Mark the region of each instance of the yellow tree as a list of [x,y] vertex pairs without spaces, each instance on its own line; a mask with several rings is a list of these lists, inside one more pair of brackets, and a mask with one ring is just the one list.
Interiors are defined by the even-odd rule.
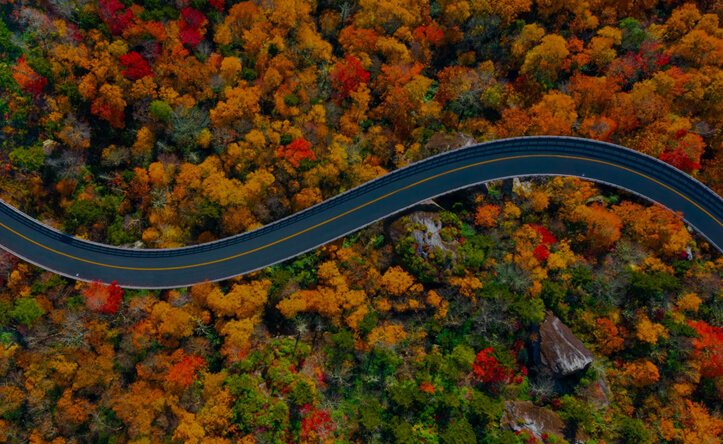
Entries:
[[249,283],[239,284],[235,284],[225,296],[218,287],[214,286],[205,296],[205,302],[217,315],[224,316],[234,316],[240,318],[248,318],[259,314],[266,302],[269,290],[271,286],[271,281],[265,280],[254,280]]
[[641,315],[636,326],[636,336],[640,341],[655,345],[661,338],[665,340],[668,336],[667,329],[662,325],[657,323],[653,323],[646,315]]
[[541,38],[541,43],[527,52],[521,70],[522,74],[534,76],[538,81],[544,85],[553,85],[556,81],[564,61],[569,54],[564,37],[555,34],[551,34]]
[[415,284],[414,278],[408,273],[400,267],[396,266],[390,268],[383,274],[381,282],[382,288],[395,297],[401,296],[410,292],[418,292],[422,289],[420,284]]
[[136,132],[136,140],[131,148],[131,152],[134,158],[143,162],[150,159],[153,147],[155,143],[155,137],[151,129],[145,126]]
[[347,280],[341,273],[336,263],[332,261],[326,261],[319,266],[318,273],[320,284],[315,290],[303,290],[292,293],[289,297],[279,302],[276,306],[285,317],[292,318],[301,312],[317,313],[328,318],[335,324],[340,324],[344,315],[346,324],[355,329],[367,311],[367,296],[363,290],[350,290]]
[[152,425],[157,416],[162,412],[166,405],[166,400],[164,394],[161,390],[152,387],[146,382],[142,380],[132,383],[129,387],[125,388],[117,387],[114,391],[115,396],[112,397],[112,408],[117,417],[128,427],[128,434],[132,437],[139,437],[150,436],[152,429]]
[[321,192],[318,188],[315,187],[311,188],[304,188],[294,195],[293,200],[293,210],[298,211],[311,206],[320,202],[323,200]]
[[603,69],[616,58],[617,54],[613,46],[621,44],[622,38],[622,30],[610,27],[605,27],[597,31],[597,35],[591,39],[585,51],[591,62],[599,69]]
[[231,424],[233,414],[231,408],[232,404],[234,400],[228,388],[224,387],[224,381],[227,375],[226,371],[224,370],[218,373],[213,373],[203,372],[202,379],[204,383],[203,392],[204,406],[197,412],[197,419],[200,423],[208,435],[222,436],[226,435]]
[[245,82],[240,82],[237,87],[228,88],[224,91],[225,101],[219,101],[216,105],[210,112],[211,123],[216,127],[229,126],[241,119],[252,119],[254,115],[260,111],[260,107],[259,103],[261,96],[261,92],[259,86],[250,86]]
[[500,214],[500,207],[496,205],[490,204],[485,204],[477,207],[475,215],[475,224],[482,227],[489,228],[496,226],[498,221],[498,218]]
[[415,281],[414,277],[398,266],[394,266],[389,268],[381,277],[380,284],[383,291],[383,296],[389,295],[391,300],[384,297],[375,301],[375,306],[381,311],[386,311],[392,307],[396,312],[413,311],[423,308],[423,303],[418,299],[422,296],[423,286]]
[[554,91],[542,97],[541,101],[531,107],[533,131],[538,134],[557,135],[568,135],[572,134],[572,127],[578,117],[573,99],[569,96],[558,91]]
[[622,375],[626,384],[636,387],[644,387],[657,383],[660,377],[659,371],[656,365],[650,361],[645,359],[642,359],[637,361],[626,363],[623,368]]
[[91,112],[95,115],[109,122],[114,128],[123,128],[125,125],[125,117],[124,112],[126,105],[123,92],[119,86],[108,84],[103,84],[100,88],[97,96],[93,101],[91,105]]
[[159,301],[153,307],[150,316],[155,326],[156,331],[160,338],[174,338],[178,339],[187,337],[192,335],[194,324],[193,317],[182,308],[172,306],[168,303],[164,301]]
[[78,397],[74,397],[72,390],[66,389],[56,405],[56,417],[59,422],[69,424],[73,426],[77,426],[81,425],[87,421],[94,410],[92,404],[86,400]]
[[581,239],[589,242],[591,248],[597,251],[603,251],[613,246],[621,236],[622,221],[616,213],[608,210],[603,206],[599,204],[591,205],[579,205],[571,212],[567,218],[571,222],[584,224],[585,228],[580,235]]
[[373,328],[367,337],[367,342],[370,347],[379,346],[392,347],[407,338],[407,333],[402,325],[389,323]]
[[680,215],[672,212],[658,205],[646,207],[629,202],[623,202],[612,210],[620,217],[627,229],[631,231],[642,244],[650,248],[671,256],[680,254],[692,242],[692,238],[685,226]]
[[244,358],[251,348],[251,339],[256,327],[261,321],[260,317],[255,317],[228,321],[221,327],[219,331],[224,337],[224,342],[221,350],[222,354],[228,358],[230,362],[235,362]]

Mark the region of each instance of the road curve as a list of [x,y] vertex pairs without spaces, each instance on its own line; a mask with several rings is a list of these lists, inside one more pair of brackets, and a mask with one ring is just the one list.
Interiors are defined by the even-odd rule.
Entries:
[[526,137],[499,140],[461,148],[434,156],[392,172],[305,210],[253,231],[204,244],[174,249],[126,249],[82,240],[52,229],[0,200],[0,246],[21,258],[53,272],[78,280],[117,281],[119,285],[129,288],[170,288],[187,286],[207,280],[216,281],[251,272],[288,259],[336,239],[427,199],[456,190],[492,180],[517,176],[550,175],[576,176],[626,189],[684,215],[684,219],[719,250],[723,251],[723,201],[720,196],[692,177],[656,159],[620,146],[586,139],[562,137]]

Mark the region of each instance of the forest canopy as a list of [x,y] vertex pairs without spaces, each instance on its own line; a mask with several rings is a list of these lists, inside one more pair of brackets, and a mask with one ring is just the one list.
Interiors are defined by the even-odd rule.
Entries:
[[[391,442],[418,443],[530,442],[715,443],[722,434],[723,348],[720,253],[689,230],[680,215],[611,188],[572,178],[524,178],[495,182],[443,197],[294,259],[244,277],[169,291],[122,290],[116,283],[83,283],[61,278],[2,252],[0,261],[0,442],[69,443]],[[83,239],[138,248],[167,248],[205,242],[257,228],[417,160],[470,143],[524,135],[571,135],[621,144],[667,162],[723,193],[722,121],[723,117],[723,5],[712,1],[510,0],[280,0],[258,1],[194,0],[0,0],[0,187],[2,199],[50,225]]]

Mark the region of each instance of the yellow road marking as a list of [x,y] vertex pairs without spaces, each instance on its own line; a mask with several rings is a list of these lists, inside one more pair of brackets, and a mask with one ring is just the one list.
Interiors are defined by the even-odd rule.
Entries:
[[317,224],[280,239],[244,252],[222,258],[200,263],[168,267],[132,267],[102,263],[82,258],[59,251],[44,245],[22,234],[0,222],[0,226],[22,238],[42,248],[62,256],[89,264],[110,268],[137,271],[167,271],[200,267],[222,262],[244,256],[273,246],[330,223],[349,214],[393,195],[434,179],[466,169],[486,164],[509,160],[524,158],[549,157],[582,160],[608,165],[628,171],[643,177],[656,183],[679,195],[710,217],[720,225],[723,225],[720,221],[707,211],[689,198],[673,188],[647,175],[623,166],[609,162],[578,156],[539,154],[541,155],[530,155],[512,156],[479,162],[448,170],[418,181],[388,193],[358,206]]

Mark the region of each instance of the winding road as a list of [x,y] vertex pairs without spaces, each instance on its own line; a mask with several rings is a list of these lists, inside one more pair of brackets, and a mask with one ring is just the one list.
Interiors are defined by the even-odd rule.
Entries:
[[685,221],[719,250],[723,252],[723,199],[694,178],[656,159],[620,146],[586,139],[550,136],[503,139],[462,148],[436,155],[390,173],[307,209],[256,230],[209,243],[174,249],[132,249],[115,247],[82,240],[62,233],[45,225],[0,200],[0,246],[17,256],[50,271],[78,280],[116,281],[123,287],[149,289],[183,287],[208,280],[217,281],[251,272],[299,255],[412,206],[424,200],[456,190],[492,180],[520,176],[560,175],[580,177],[625,189],[683,214]]

